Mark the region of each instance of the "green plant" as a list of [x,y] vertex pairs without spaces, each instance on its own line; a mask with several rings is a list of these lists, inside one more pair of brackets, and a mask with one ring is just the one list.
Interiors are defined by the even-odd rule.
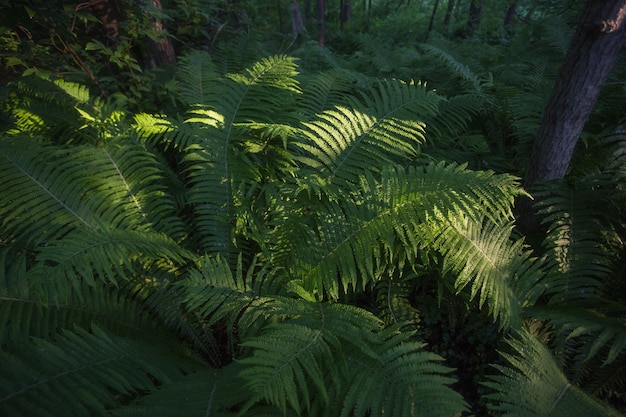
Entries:
[[[595,285],[595,278],[572,280],[565,293],[561,285],[568,268],[533,256],[513,228],[512,203],[523,193],[515,176],[474,169],[426,154],[430,124],[443,134],[458,131],[474,110],[471,99],[459,106],[420,83],[396,80],[376,81],[349,72],[331,71],[315,76],[300,73],[295,58],[275,55],[233,70],[233,63],[196,52],[181,59],[176,88],[180,114],[127,114],[123,102],[95,98],[81,85],[24,78],[10,107],[15,125],[0,136],[0,302],[0,343],[6,371],[1,374],[0,411],[10,415],[309,415],[314,416],[454,415],[469,409],[463,397],[451,388],[456,379],[452,369],[424,343],[420,317],[431,319],[444,297],[492,322],[493,346],[532,319],[542,318],[551,333],[569,329],[556,315],[540,315],[542,307],[555,307],[549,302]],[[496,415],[534,369],[532,361],[512,352],[503,354],[514,365],[497,369],[517,377],[492,379],[489,408]],[[516,346],[535,350],[546,370],[557,359],[546,346],[560,339],[522,337]],[[567,241],[555,237],[568,214],[556,200],[546,248],[563,251]],[[607,358],[617,363],[624,328],[616,326],[612,337],[596,349],[609,348]],[[436,288],[429,305],[414,305],[414,292],[424,287]],[[615,322],[597,319],[595,332],[608,331]],[[529,405],[534,399],[532,387],[516,401]],[[581,242],[579,261],[594,246]]]

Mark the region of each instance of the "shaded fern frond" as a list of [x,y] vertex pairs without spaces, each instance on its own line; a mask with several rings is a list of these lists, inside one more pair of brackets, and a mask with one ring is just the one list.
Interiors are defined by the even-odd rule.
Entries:
[[488,396],[490,401],[489,406],[492,412],[505,416],[561,416],[565,417],[574,415],[595,416],[620,416],[618,412],[597,400],[579,388],[571,384],[557,364],[549,349],[527,332],[521,332],[517,338],[513,338],[509,341],[512,353],[500,353],[510,363],[506,366],[494,365],[501,373],[492,377],[484,384],[496,391]]
[[602,234],[596,206],[598,200],[597,196],[604,191],[588,189],[575,189],[563,183],[556,183],[547,186],[537,194],[542,197],[540,212],[549,228],[544,245],[548,250],[552,261],[550,274],[546,277],[548,281],[548,294],[553,297],[551,302],[555,303],[586,298],[597,294],[611,272],[607,255],[603,248],[605,238]]
[[426,53],[441,61],[451,72],[453,76],[458,77],[465,81],[469,85],[471,90],[474,92],[480,93],[483,89],[482,85],[483,83],[479,77],[472,69],[448,52],[434,45],[428,44],[420,44],[420,48]]
[[55,341],[35,340],[32,345],[11,353],[1,352],[3,371],[0,377],[0,413],[9,416],[56,416],[60,414],[70,416],[104,414],[106,408],[112,407],[125,397],[132,396],[136,391],[152,389],[156,383],[167,382],[182,376],[184,371],[193,370],[193,364],[178,354],[170,352],[166,345],[153,345],[115,336],[94,327],[90,332],[78,328],[73,332],[66,332]]
[[423,416],[423,417],[456,415],[464,411],[467,407],[462,397],[447,386],[456,381],[449,375],[452,370],[443,365],[442,358],[437,355],[424,350],[424,344],[410,341],[411,333],[394,333],[393,327],[379,334],[380,342],[374,345],[376,356],[370,357],[355,355],[348,358],[350,376],[349,383],[342,394],[342,403],[341,416],[370,417],[395,416]]

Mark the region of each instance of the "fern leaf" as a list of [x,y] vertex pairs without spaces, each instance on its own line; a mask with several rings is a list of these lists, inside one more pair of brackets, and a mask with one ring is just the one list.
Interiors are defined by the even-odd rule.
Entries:
[[521,332],[517,338],[513,338],[509,342],[512,349],[511,353],[500,353],[510,363],[506,366],[494,365],[501,373],[492,377],[485,385],[495,390],[495,393],[487,395],[490,401],[489,407],[492,412],[505,416],[570,416],[574,415],[595,416],[620,416],[618,412],[606,405],[598,401],[579,388],[571,384],[558,366],[550,350],[544,345],[527,332]]
[[423,143],[425,125],[419,118],[434,113],[441,98],[420,84],[393,81],[381,83],[366,96],[363,104],[354,103],[354,108],[339,107],[318,115],[318,119],[303,124],[304,141],[297,144],[303,151],[302,162],[311,167],[312,171],[309,175],[319,178],[318,183],[340,186],[357,182],[365,167],[374,172],[380,171],[384,165],[394,162],[405,161],[417,155],[419,151],[419,145]]
[[[403,266],[405,261],[413,259],[418,250],[425,247],[442,229],[435,221],[441,218],[441,213],[451,214],[465,212],[472,221],[480,222],[483,215],[489,216],[496,222],[511,216],[510,209],[514,196],[520,192],[515,178],[486,172],[472,172],[461,166],[438,164],[432,164],[420,170],[396,168],[384,171],[382,181],[377,181],[371,176],[362,178],[358,186],[353,188],[351,197],[341,206],[330,204],[323,209],[316,232],[310,230],[308,235],[298,237],[307,240],[304,244],[286,241],[291,255],[286,260],[293,260],[292,271],[299,276],[309,292],[320,294],[325,292],[332,298],[338,297],[339,287],[363,286],[380,278],[381,271]],[[450,242],[448,247],[452,250],[454,244]]]
[[36,339],[31,347],[10,354],[2,352],[3,373],[0,377],[0,412],[4,415],[17,416],[53,416],[57,415],[76,416],[90,414],[104,414],[105,409],[114,405],[124,396],[154,387],[155,381],[166,382],[181,377],[184,371],[193,369],[184,357],[173,354],[165,348],[114,336],[94,327],[91,332],[77,328],[75,332],[66,332],[54,342]]

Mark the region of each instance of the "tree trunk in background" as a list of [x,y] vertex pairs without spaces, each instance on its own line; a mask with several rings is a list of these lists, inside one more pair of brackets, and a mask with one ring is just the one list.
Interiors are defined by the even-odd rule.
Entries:
[[[166,32],[161,21],[158,17],[150,17],[154,27],[153,29],[155,38],[159,39],[158,41],[150,38],[148,40],[148,46],[150,55],[149,66],[152,67],[156,67],[163,64],[167,64],[175,66],[177,64],[175,52],[171,40],[166,36]],[[157,11],[161,12],[162,8],[160,0],[149,0],[149,2]]]
[[318,25],[318,43],[320,47],[324,47],[325,43],[325,0],[317,0],[317,14],[316,14]]
[[454,9],[455,0],[448,0],[446,12],[443,22],[444,26],[447,28],[449,28]]
[[[565,176],[575,147],[605,81],[617,58],[626,40],[626,2],[622,0],[589,0],[583,10],[581,20],[573,37],[543,114],[542,121],[532,149],[524,181],[524,187],[530,191],[537,182],[560,179]],[[523,227],[532,232],[538,230],[539,222],[533,214],[529,199],[522,199],[520,212]]]
[[116,5],[115,0],[89,0],[88,3],[92,13],[104,26],[107,36],[115,42],[116,42],[119,35],[119,22],[123,19],[120,11]]
[[439,0],[435,0],[429,23],[426,35],[426,40],[428,40],[428,38],[432,30],[434,22],[439,3]]
[[519,1],[516,0],[512,2],[512,3],[508,8],[506,12],[505,17],[503,24],[503,26],[505,29],[509,27],[513,22],[517,9]]
[[343,28],[344,24],[349,22],[351,20],[352,12],[352,0],[341,0],[340,5],[340,28]]
[[478,30],[480,26],[481,15],[483,6],[484,0],[472,0],[470,4],[467,25],[467,36],[471,37],[475,35]]

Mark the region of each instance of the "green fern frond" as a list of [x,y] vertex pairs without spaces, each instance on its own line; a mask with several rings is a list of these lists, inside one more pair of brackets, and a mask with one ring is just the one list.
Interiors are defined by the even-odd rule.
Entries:
[[70,233],[61,239],[53,241],[39,250],[36,256],[36,264],[26,274],[32,285],[32,290],[39,301],[55,303],[64,302],[71,294],[72,290],[77,290],[84,285],[94,286],[104,283],[117,285],[135,278],[149,263],[162,264],[164,268],[168,269],[190,258],[191,254],[166,236],[145,231],[114,230],[80,231]]
[[29,338],[54,339],[63,329],[70,329],[76,326],[87,328],[93,323],[110,330],[115,330],[117,334],[130,336],[142,332],[156,331],[157,327],[155,320],[138,300],[126,291],[116,288],[97,286],[98,287],[82,286],[78,294],[74,294],[66,303],[44,305],[31,298],[15,296],[9,293],[0,293],[0,346],[14,346],[28,342]]
[[470,87],[473,92],[478,93],[482,92],[483,87],[482,86],[483,83],[479,77],[472,69],[448,52],[441,48],[430,44],[420,44],[420,48],[427,54],[437,59],[448,68],[453,76],[458,77],[465,81]]
[[109,334],[94,326],[91,332],[78,328],[73,332],[65,332],[53,342],[36,339],[32,345],[10,353],[1,352],[3,371],[0,377],[0,413],[9,416],[58,416],[103,415],[106,409],[142,390],[150,390],[157,383],[163,383],[182,377],[183,373],[193,370],[194,364],[179,354],[170,352],[166,344],[153,345]]
[[522,281],[526,279],[533,281],[537,279],[518,276],[522,271],[537,274],[535,268],[523,266],[528,262],[532,262],[523,249],[523,241],[511,242],[511,225],[483,224],[474,222],[453,220],[444,226],[432,243],[444,256],[444,272],[452,271],[456,277],[455,286],[458,292],[469,286],[470,299],[478,298],[480,308],[487,302],[491,315],[499,321],[501,327],[507,328],[510,326],[516,329],[521,323],[521,308],[524,301],[515,292],[516,279]]
[[[247,398],[249,394],[246,390],[242,388],[244,381],[237,376],[241,370],[242,366],[235,362],[219,369],[205,369],[185,376],[169,383],[165,383],[131,404],[111,410],[109,415],[117,417],[181,417],[201,417],[212,416],[235,417],[239,415],[236,410]],[[256,416],[267,415],[261,413],[262,409],[254,407],[249,414]],[[277,417],[282,416],[277,410],[273,409],[274,413],[268,415]]]
[[571,384],[557,364],[549,349],[527,332],[523,331],[518,337],[508,340],[512,350],[509,354],[502,351],[501,355],[510,363],[506,366],[494,365],[501,373],[492,377],[484,384],[494,390],[494,394],[488,394],[490,411],[503,416],[564,416],[580,415],[589,416],[620,416],[618,412],[597,400],[579,388]]
[[205,103],[214,99],[213,97],[219,89],[220,79],[221,74],[218,72],[217,68],[210,55],[202,52],[193,52],[179,58],[179,66],[177,92],[183,102],[191,106]]
[[[486,215],[498,223],[500,219],[511,217],[511,205],[515,196],[521,191],[514,177],[496,175],[485,171],[472,172],[462,166],[438,164],[431,164],[421,169],[410,168],[406,171],[397,167],[383,171],[380,181],[371,176],[363,177],[356,187],[352,187],[350,199],[340,206],[331,204],[322,208],[318,230],[299,237],[299,242],[286,241],[284,250],[288,250],[291,255],[285,258],[294,262],[289,268],[295,276],[301,277],[306,289],[313,294],[326,292],[332,299],[338,296],[339,288],[360,287],[380,278],[382,271],[387,273],[413,259],[418,250],[427,246],[441,230],[443,225],[438,222],[443,212],[450,217],[462,212],[478,223]],[[444,252],[453,251],[454,247],[450,241]]]
[[310,75],[303,79],[302,84],[303,93],[300,99],[298,108],[303,114],[305,118],[310,119],[326,110],[330,110],[336,106],[347,105],[353,96],[354,90],[358,75],[352,72],[338,68]]
[[577,356],[586,361],[593,359],[602,351],[605,355],[603,365],[611,364],[626,348],[626,327],[624,319],[626,315],[623,306],[615,305],[611,301],[598,299],[592,303],[588,299],[587,304],[602,306],[602,308],[586,308],[576,303],[569,302],[567,306],[561,305],[538,306],[530,310],[529,314],[538,319],[545,320],[547,324],[554,326],[556,335],[554,344],[562,345],[576,345]]
[[540,213],[549,229],[544,245],[549,250],[550,258],[553,262],[548,278],[548,294],[552,296],[552,302],[555,303],[586,298],[598,292],[607,278],[611,273],[610,262],[603,248],[604,238],[601,232],[596,206],[598,200],[596,196],[605,191],[582,188],[577,190],[563,183],[556,183],[547,186],[537,194],[542,197],[541,202]]
[[318,119],[303,124],[304,142],[296,144],[303,150],[302,162],[313,169],[312,175],[319,178],[319,183],[326,183],[338,186],[356,183],[364,167],[374,172],[380,171],[384,165],[413,158],[419,153],[419,146],[425,141],[424,134],[425,125],[421,118],[434,114],[441,98],[421,84],[391,81],[380,83],[363,98],[362,104],[354,103],[353,108],[339,107],[318,115]]
[[424,350],[424,344],[410,341],[411,333],[394,333],[393,327],[379,334],[380,342],[374,345],[375,356],[362,356],[356,355],[348,357],[349,383],[341,394],[342,400],[341,416],[370,417],[395,416],[445,416],[456,415],[464,411],[467,407],[463,398],[449,387],[455,380],[449,375],[452,370],[442,364],[442,357]]

